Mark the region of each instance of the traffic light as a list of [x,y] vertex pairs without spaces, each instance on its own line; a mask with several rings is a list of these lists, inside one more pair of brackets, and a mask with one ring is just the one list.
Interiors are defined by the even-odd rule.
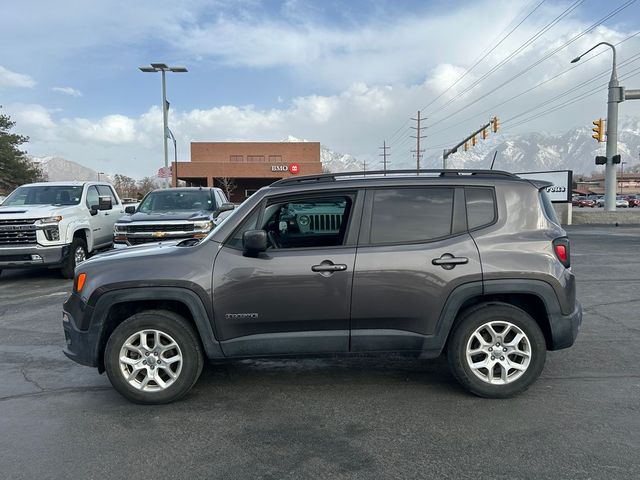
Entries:
[[595,160],[595,164],[598,165],[606,165],[607,161],[607,157],[605,156],[596,156]]
[[469,146],[468,145],[468,141],[465,141],[464,146],[464,151],[468,151]]
[[591,130],[595,133],[591,137],[595,139],[599,142],[604,142],[605,140],[604,124],[604,120],[601,118],[597,120],[592,122],[595,127]]
[[621,157],[618,153],[618,155],[614,155],[612,158],[612,164],[620,164],[621,162]]
[[486,128],[482,130],[482,138],[485,139],[488,137],[488,132]]
[[497,116],[496,116],[492,119],[491,124],[492,122],[492,128],[494,133],[497,133],[499,128],[499,120]]
[[476,146],[477,143],[476,136],[473,136],[471,140],[472,142],[472,146]]

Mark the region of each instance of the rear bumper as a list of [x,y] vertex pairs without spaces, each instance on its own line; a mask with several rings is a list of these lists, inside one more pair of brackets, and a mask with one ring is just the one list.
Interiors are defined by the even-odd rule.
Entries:
[[551,337],[551,344],[549,350],[559,350],[572,346],[577,336],[579,328],[582,322],[582,307],[580,302],[576,301],[576,305],[574,310],[571,314],[565,315],[555,315],[550,318]]
[[6,246],[0,247],[0,269],[15,268],[23,268],[61,265],[70,253],[70,245],[44,246],[37,244],[22,246]]

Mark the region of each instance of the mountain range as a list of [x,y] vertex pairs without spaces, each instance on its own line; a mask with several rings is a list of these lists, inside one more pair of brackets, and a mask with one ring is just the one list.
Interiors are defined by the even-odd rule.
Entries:
[[[515,172],[571,169],[576,174],[587,174],[597,171],[602,171],[604,167],[595,167],[595,155],[605,155],[605,144],[597,142],[591,138],[592,130],[587,127],[571,128],[563,134],[537,133],[513,134],[505,133],[491,134],[488,139],[478,141],[477,145],[465,152],[463,148],[449,157],[447,167],[452,168],[490,168],[495,153],[496,157],[494,168]],[[58,156],[35,157],[31,156],[31,160],[38,165],[50,181],[79,180],[98,180],[98,171]],[[640,141],[640,119],[633,117],[621,118],[619,125],[618,150],[627,168],[639,165]],[[321,160],[324,170],[330,172],[357,171],[362,170],[363,164],[352,155],[337,152],[325,145],[321,145]],[[442,154],[437,152],[425,156],[422,164],[424,168],[440,168],[442,164]],[[394,168],[415,168],[414,160],[409,158],[403,159],[394,156]],[[108,180],[116,173],[128,174],[125,172],[110,172],[108,175],[100,174],[101,179]],[[292,142],[305,141],[289,135],[283,142]],[[428,135],[423,145],[428,148],[429,140]]]

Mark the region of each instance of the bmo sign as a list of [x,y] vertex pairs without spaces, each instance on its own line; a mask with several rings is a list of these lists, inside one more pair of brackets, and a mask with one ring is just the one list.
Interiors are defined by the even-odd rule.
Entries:
[[298,174],[300,170],[300,166],[296,163],[293,163],[289,165],[272,165],[271,167],[271,171],[274,172],[288,172],[292,174]]

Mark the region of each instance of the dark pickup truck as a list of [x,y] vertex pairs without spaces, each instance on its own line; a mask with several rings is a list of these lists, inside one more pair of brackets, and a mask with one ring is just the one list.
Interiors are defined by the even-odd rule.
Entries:
[[125,212],[129,214],[118,220],[114,227],[114,247],[119,248],[168,240],[200,239],[206,237],[213,228],[234,209],[234,205],[228,201],[222,190],[218,188],[189,187],[185,188],[162,189],[153,191],[147,194],[137,207],[126,207]]

